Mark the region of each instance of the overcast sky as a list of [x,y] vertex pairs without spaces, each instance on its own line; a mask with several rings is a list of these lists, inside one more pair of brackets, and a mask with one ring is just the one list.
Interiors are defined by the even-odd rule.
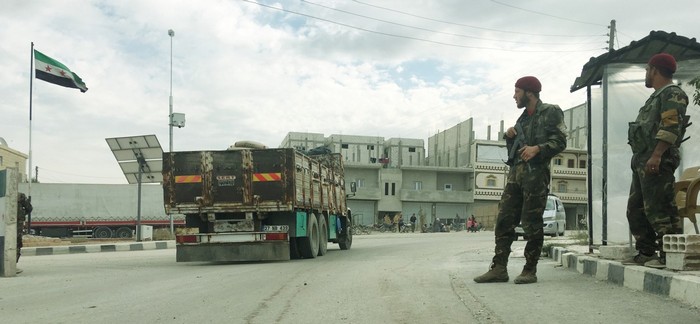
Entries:
[[675,1],[447,0],[348,0],[270,1],[266,0],[174,1],[93,1],[79,0],[47,1],[3,0],[0,16],[0,67],[3,83],[0,90],[0,134],[13,150],[29,152],[30,46],[59,61],[81,77],[90,89],[85,93],[37,80],[33,82],[32,165],[38,166],[40,183],[127,183],[104,138],[156,134],[163,149],[168,150],[168,108],[170,88],[171,39],[167,29],[173,29],[172,60],[174,111],[186,114],[186,127],[174,130],[174,150],[224,149],[237,140],[254,140],[276,148],[288,132],[302,132],[424,139],[473,117],[477,138],[486,139],[486,126],[491,125],[494,139],[501,119],[510,127],[519,114],[512,97],[515,79],[527,75],[537,76],[543,83],[542,100],[567,109],[585,102],[585,89],[571,94],[568,90],[588,59],[606,52],[610,20],[617,20],[616,49],[648,35],[651,30],[662,30],[688,37],[698,37],[700,4],[694,0]]

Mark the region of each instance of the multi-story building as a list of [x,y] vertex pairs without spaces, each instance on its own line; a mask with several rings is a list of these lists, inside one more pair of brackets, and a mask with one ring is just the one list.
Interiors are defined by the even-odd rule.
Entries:
[[9,167],[17,169],[20,177],[19,182],[27,182],[26,165],[28,155],[20,152],[9,147],[4,139],[0,137],[0,170],[3,170]]
[[294,148],[307,151],[322,146],[335,153],[341,153],[344,157],[346,185],[354,181],[357,186],[356,195],[349,198],[348,205],[353,212],[355,223],[372,224],[380,222],[385,215],[392,217],[398,213],[402,213],[406,221],[415,213],[418,218],[421,213],[425,215],[424,224],[431,224],[438,218],[447,223],[459,217],[463,223],[472,201],[471,169],[454,165],[445,167],[425,166],[426,154],[423,140],[419,139],[395,138],[385,139],[381,137],[350,135],[331,135],[325,139],[322,134],[290,132],[285,138],[279,147]]

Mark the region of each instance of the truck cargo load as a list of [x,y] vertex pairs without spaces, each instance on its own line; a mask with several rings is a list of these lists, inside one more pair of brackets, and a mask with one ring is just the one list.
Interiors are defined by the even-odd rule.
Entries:
[[349,228],[351,216],[346,204],[346,194],[342,158],[340,154],[326,154],[310,156],[292,149],[271,149],[249,144],[244,147],[234,146],[228,150],[212,151],[193,151],[164,153],[163,164],[163,186],[165,209],[167,213],[185,214],[186,226],[177,232],[176,258],[177,262],[200,261],[242,261],[287,260],[291,258],[312,258],[326,254],[328,242],[339,244],[341,250],[351,249],[352,235]]

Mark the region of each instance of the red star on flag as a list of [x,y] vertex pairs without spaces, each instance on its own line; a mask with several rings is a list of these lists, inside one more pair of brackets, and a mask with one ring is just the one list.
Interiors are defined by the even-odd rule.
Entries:
[[45,68],[46,71],[49,72],[51,71],[51,67],[47,65]]
[[65,77],[66,76],[66,72],[62,70],[61,69],[60,74]]

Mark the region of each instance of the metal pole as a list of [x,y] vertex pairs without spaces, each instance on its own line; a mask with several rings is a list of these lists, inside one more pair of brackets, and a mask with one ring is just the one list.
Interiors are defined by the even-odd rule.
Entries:
[[137,190],[138,194],[137,201],[137,217],[136,224],[137,242],[142,242],[141,215],[141,195],[142,175],[143,167],[145,163],[142,156],[138,158],[139,168],[137,180]]
[[[171,42],[170,43],[171,47],[170,54],[171,58],[170,63],[170,85],[169,108],[169,150],[170,156],[172,156],[173,146],[173,106],[172,83],[172,68],[173,62],[172,55],[173,51],[172,48],[174,33],[172,29],[168,30],[168,34],[170,37]],[[172,237],[174,235],[174,224],[173,215],[169,213],[170,232]]]
[[171,41],[170,44],[170,90],[169,103],[169,152],[173,152],[173,106],[172,83],[172,72],[173,58],[172,60],[173,54],[172,48],[174,33],[175,32],[171,29],[167,31]]

